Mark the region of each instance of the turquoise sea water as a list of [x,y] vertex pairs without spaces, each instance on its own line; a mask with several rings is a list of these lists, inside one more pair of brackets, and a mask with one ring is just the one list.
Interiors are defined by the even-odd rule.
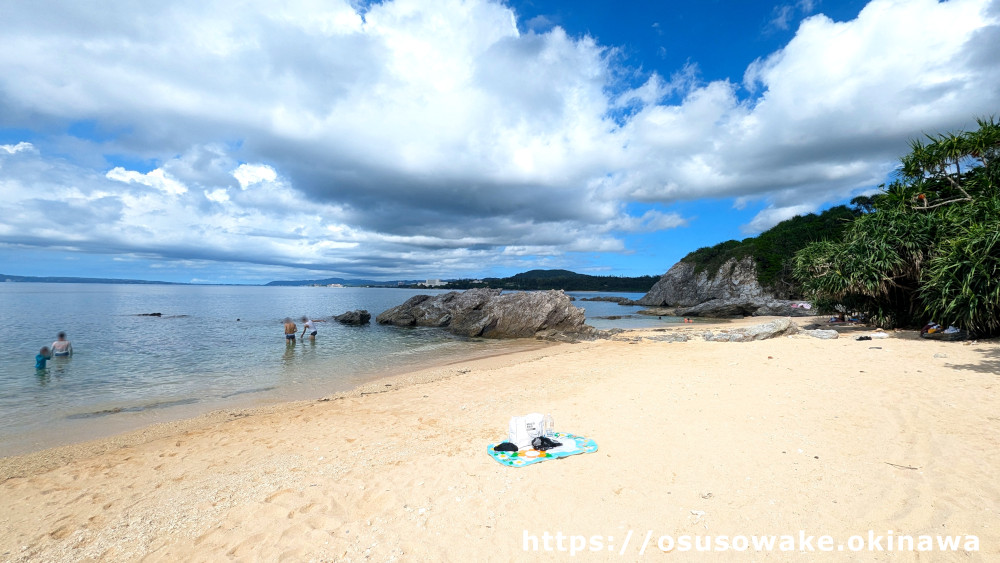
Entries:
[[[295,399],[316,398],[354,387],[378,375],[403,371],[407,368],[505,351],[524,342],[459,339],[439,329],[404,329],[375,325],[375,315],[417,294],[436,291],[386,288],[348,288],[0,283],[0,457],[111,434],[162,421],[188,417],[226,407],[244,407]],[[370,326],[350,327],[332,321],[317,323],[318,338],[287,345],[283,336],[282,319],[292,317],[301,328],[300,316],[324,319],[354,309],[367,309],[374,317]],[[629,318],[609,320],[596,317],[629,314],[637,309],[610,303],[577,301],[597,328],[626,327],[664,321],[655,319]],[[59,331],[65,331],[75,350],[72,358],[52,358],[45,370],[34,370],[34,358],[41,347],[51,345]],[[162,313],[161,317],[141,316],[146,313]]]

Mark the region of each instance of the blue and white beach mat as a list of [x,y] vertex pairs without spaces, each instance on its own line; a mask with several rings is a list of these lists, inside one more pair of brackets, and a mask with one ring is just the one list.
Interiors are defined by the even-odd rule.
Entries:
[[583,437],[561,432],[555,432],[552,437],[563,444],[559,447],[543,451],[531,449],[524,449],[514,452],[502,451],[498,452],[493,449],[498,443],[488,444],[487,453],[498,462],[506,466],[515,467],[520,467],[548,460],[584,453],[597,452],[598,446],[594,440]]

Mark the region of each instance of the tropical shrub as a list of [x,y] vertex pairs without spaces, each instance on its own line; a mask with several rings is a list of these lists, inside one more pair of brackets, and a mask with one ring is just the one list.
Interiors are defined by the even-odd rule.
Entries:
[[1000,155],[1000,123],[993,119],[980,119],[976,131],[929,136],[927,142],[912,141],[910,153],[903,157],[896,179],[875,196],[861,200],[862,215],[852,222],[839,240],[811,244],[796,254],[793,274],[813,298],[838,301],[887,328],[918,325],[930,321],[957,326],[982,335],[1000,334],[1000,173],[997,162]]

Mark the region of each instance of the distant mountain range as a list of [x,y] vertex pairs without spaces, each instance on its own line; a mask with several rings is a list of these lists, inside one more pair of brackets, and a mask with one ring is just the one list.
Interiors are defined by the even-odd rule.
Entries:
[[484,278],[480,280],[467,279],[450,281],[443,287],[447,289],[467,289],[477,287],[484,287],[515,290],[537,290],[560,289],[571,291],[600,291],[645,293],[659,280],[660,276],[642,276],[636,277],[614,276],[594,276],[556,269],[557,270],[533,270],[505,278]]

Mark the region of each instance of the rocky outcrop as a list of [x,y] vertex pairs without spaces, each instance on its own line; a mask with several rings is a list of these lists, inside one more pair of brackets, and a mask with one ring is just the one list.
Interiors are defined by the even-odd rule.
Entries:
[[607,296],[595,296],[597,297],[581,298],[580,301],[605,302],[611,302],[626,306],[631,306],[639,304],[631,299],[623,297]]
[[807,329],[801,331],[801,333],[815,338],[824,339],[839,339],[839,334],[836,330],[814,329]]
[[422,295],[414,296],[403,304],[385,311],[376,317],[376,322],[383,325],[440,327],[459,335],[471,337],[500,338],[521,338],[539,335],[551,338],[560,338],[566,335],[591,335],[595,329],[585,324],[584,310],[572,305],[568,297],[561,291],[550,291],[503,293],[498,289],[473,289],[462,292],[451,292],[437,296]]
[[794,334],[798,331],[798,327],[792,323],[789,319],[783,318],[769,322],[744,328],[722,331],[718,333],[706,332],[703,336],[704,340],[708,341],[723,342],[746,342],[773,338],[778,336]]
[[723,264],[714,276],[710,276],[708,271],[695,272],[695,264],[687,262],[679,262],[667,271],[645,296],[638,300],[641,305],[656,306],[691,307],[717,300],[753,302],[765,298],[769,295],[758,283],[755,265],[752,258],[747,257],[739,261],[732,259]]
[[334,317],[334,320],[347,325],[353,325],[355,326],[366,325],[370,323],[371,315],[367,310],[356,310],[354,311],[350,311]]
[[799,301],[786,301],[765,297],[758,300],[736,298],[712,300],[692,307],[682,307],[674,308],[672,314],[676,316],[690,317],[695,316],[721,318],[755,316],[806,316],[811,315],[813,311],[792,307]]
[[678,262],[654,285],[646,295],[636,302],[640,305],[669,309],[670,313],[677,316],[728,317],[759,316],[804,316],[812,314],[809,310],[791,306],[799,302],[780,300],[759,283],[753,258],[747,257],[739,260],[731,259],[723,264],[713,277],[707,271],[695,272],[695,264],[686,262]]

